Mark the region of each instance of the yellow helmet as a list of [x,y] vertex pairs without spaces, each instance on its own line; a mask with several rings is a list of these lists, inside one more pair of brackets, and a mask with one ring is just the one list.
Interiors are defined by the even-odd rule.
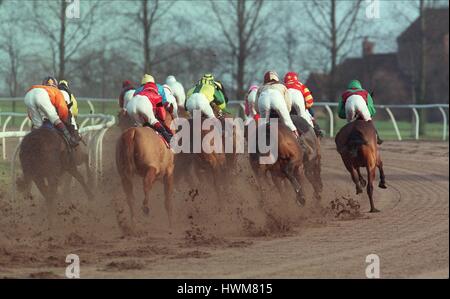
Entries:
[[65,80],[60,80],[59,82],[59,86],[65,85],[64,86],[68,87],[68,82]]
[[142,79],[141,82],[142,85],[148,83],[155,83],[155,81],[153,77],[154,76],[148,75],[150,74],[145,74]]

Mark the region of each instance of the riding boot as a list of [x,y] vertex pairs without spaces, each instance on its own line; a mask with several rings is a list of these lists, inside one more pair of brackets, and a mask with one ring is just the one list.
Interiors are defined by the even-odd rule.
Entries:
[[324,134],[319,125],[317,121],[316,120],[312,120],[313,124],[314,131],[317,137],[321,138],[324,137]]
[[159,133],[162,135],[167,142],[169,145],[171,140],[171,139],[173,136],[173,135],[169,133],[165,127],[159,122],[156,122],[152,127]]
[[62,133],[64,137],[72,148],[78,146],[79,143],[70,133],[64,123],[61,122],[55,125],[55,127]]
[[376,130],[377,144],[380,145],[383,143],[383,141],[379,136],[378,130],[377,132]]

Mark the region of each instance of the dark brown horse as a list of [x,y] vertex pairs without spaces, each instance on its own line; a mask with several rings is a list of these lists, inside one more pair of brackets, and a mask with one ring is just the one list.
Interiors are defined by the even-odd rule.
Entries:
[[65,139],[56,129],[46,128],[39,128],[26,135],[21,143],[20,147],[19,156],[23,172],[23,177],[17,180],[18,189],[23,192],[30,194],[31,188],[31,183],[34,182],[48,203],[49,219],[50,225],[55,211],[54,202],[57,197],[58,190],[63,174],[67,173],[74,177],[82,186],[89,200],[93,199],[94,196],[83,177],[77,168],[80,164],[85,164],[89,183],[92,182],[92,175],[89,167],[87,150],[82,143],[72,150]]
[[[371,207],[370,212],[380,212],[374,207],[373,196],[373,185],[376,175],[376,168],[379,168],[380,178],[379,188],[387,189],[386,185],[383,165],[377,143],[377,133],[372,121],[356,120],[345,125],[338,133],[335,138],[336,147],[342,159],[347,170],[350,172],[352,179],[356,186],[356,194],[362,193],[362,187],[367,186],[367,192]],[[366,168],[368,179],[366,183],[360,172],[361,167]]]
[[313,187],[314,191],[314,197],[320,201],[321,193],[323,189],[323,185],[321,177],[321,151],[320,140],[316,135],[313,128],[309,125],[307,121],[301,117],[296,115],[291,115],[292,120],[298,131],[301,132],[300,143],[303,149],[304,154],[303,157],[303,161],[305,173],[305,176],[310,183]]
[[[163,180],[165,188],[165,206],[168,216],[170,227],[172,216],[172,204],[171,199],[173,188],[174,154],[167,146],[162,137],[151,128],[147,127],[132,127],[124,131],[117,142],[116,151],[116,166],[121,179],[123,189],[125,193],[130,212],[132,228],[134,225],[134,206],[135,198],[133,192],[133,176],[137,175],[143,178],[143,186],[145,195],[142,206],[144,214],[149,215],[148,203],[150,198],[150,192],[155,181],[160,179]],[[169,127],[172,120],[172,116],[168,113],[164,123]]]
[[[302,177],[304,172],[303,161],[303,151],[297,139],[291,130],[281,122],[278,122],[278,131],[274,133],[278,135],[278,157],[274,164],[260,164],[259,157],[262,155],[258,153],[250,153],[250,164],[255,174],[259,186],[258,186],[262,193],[261,195],[264,196],[262,186],[267,185],[267,173],[271,174],[272,180],[282,196],[285,192],[282,186],[282,182],[284,179],[288,179],[294,189],[296,196],[296,202],[303,207],[306,201],[302,185]],[[247,133],[249,137],[257,132],[249,132]],[[267,129],[267,134],[270,134],[268,127]]]

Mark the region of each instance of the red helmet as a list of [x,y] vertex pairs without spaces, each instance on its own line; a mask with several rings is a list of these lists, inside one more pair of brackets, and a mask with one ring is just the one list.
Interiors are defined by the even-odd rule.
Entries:
[[269,71],[265,73],[264,78],[264,84],[274,81],[272,82],[279,82],[279,78],[278,74],[274,71]]
[[131,81],[129,80],[125,80],[124,82],[123,80],[122,87],[123,88],[127,87],[132,86]]
[[290,72],[286,73],[286,74],[284,78],[284,83],[293,82],[298,82],[298,74],[295,72]]

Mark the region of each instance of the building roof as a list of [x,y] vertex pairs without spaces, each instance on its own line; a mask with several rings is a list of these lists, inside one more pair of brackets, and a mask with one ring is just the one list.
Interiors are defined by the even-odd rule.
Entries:
[[[439,41],[447,34],[449,33],[449,8],[429,8],[425,10],[425,19],[426,35],[429,40]],[[420,35],[420,16],[397,38],[397,42],[417,41],[417,40]]]

